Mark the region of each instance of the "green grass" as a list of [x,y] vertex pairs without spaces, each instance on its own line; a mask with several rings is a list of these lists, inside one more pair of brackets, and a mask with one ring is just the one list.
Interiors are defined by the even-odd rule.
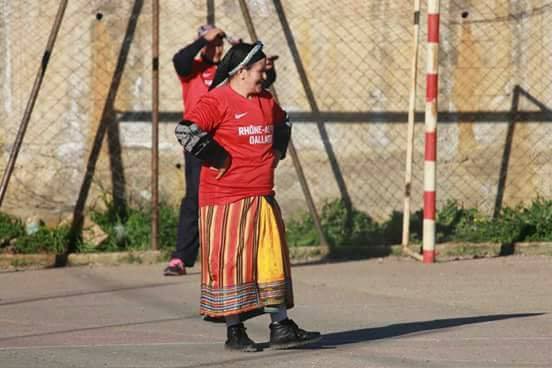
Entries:
[[[552,241],[552,201],[538,198],[526,207],[504,208],[497,217],[493,218],[474,208],[465,208],[455,201],[449,201],[437,212],[437,242],[493,243],[510,244],[516,242],[543,242]],[[377,222],[368,214],[354,208],[347,208],[342,200],[332,200],[324,203],[320,212],[321,222],[326,237],[330,244],[334,248],[397,244],[401,243],[402,223],[402,212],[392,212],[386,221]],[[89,244],[79,239],[77,245],[77,252],[141,251],[150,249],[151,225],[151,209],[147,206],[137,206],[121,211],[108,201],[104,210],[91,210],[88,214],[94,222],[98,224],[109,237],[99,246]],[[41,225],[35,233],[29,235],[25,231],[25,225],[21,220],[0,212],[0,251],[17,254],[40,253],[62,253],[68,244],[69,238],[69,226],[51,228]],[[315,246],[321,243],[312,218],[308,213],[301,213],[286,222],[286,237],[290,246]],[[159,246],[163,255],[167,255],[174,249],[178,220],[178,209],[161,202],[159,209]],[[422,230],[422,213],[419,211],[411,215],[411,242],[420,242]]]
[[0,212],[0,247],[7,247],[10,243],[10,241],[19,237],[25,234],[25,226],[21,220],[7,214]]
[[[92,220],[100,226],[105,233],[109,234],[107,240],[103,242],[99,249],[105,251],[148,250],[151,248],[151,208],[147,206],[127,209],[126,218],[122,218],[118,215],[116,210],[110,203],[105,211],[92,211],[90,215]],[[161,203],[159,207],[159,245],[161,249],[172,249],[175,245],[178,222],[178,213],[177,209]],[[86,248],[87,244],[81,245]]]
[[[77,252],[83,253],[98,252],[129,251],[150,250],[151,226],[151,211],[148,207],[128,208],[125,217],[121,218],[118,214],[118,210],[109,202],[106,209],[101,211],[91,210],[89,215],[93,221],[99,225],[108,236],[106,240],[99,245],[88,244],[79,237],[76,246]],[[7,252],[17,254],[46,253],[62,253],[68,247],[70,226],[59,226],[55,228],[51,228],[41,225],[34,234],[26,234],[24,225],[22,221],[6,214],[0,213],[0,252]],[[164,254],[174,249],[178,220],[178,210],[161,202],[159,209],[159,245]]]
[[[487,242],[509,244],[516,242],[541,241],[552,241],[552,200],[537,198],[527,207],[504,208],[495,219],[475,208],[465,208],[456,201],[448,201],[437,213],[437,242],[456,242],[479,243]],[[343,201],[334,200],[325,202],[320,213],[321,221],[325,236],[333,247],[382,245],[397,244],[401,243],[402,225],[402,213],[394,211],[387,220],[380,223],[374,221],[369,215],[354,208],[347,209]],[[304,212],[287,222],[286,233],[290,246],[313,245],[319,244],[319,238],[310,215]],[[422,211],[420,210],[411,215],[410,228],[411,242],[416,243],[422,239]]]
[[50,229],[42,225],[36,233],[29,235],[26,234],[21,236],[16,239],[14,247],[14,253],[20,254],[37,253],[54,253],[58,254],[63,252],[67,243],[69,232],[69,226],[62,226],[52,229]]
[[[320,212],[320,221],[326,238],[332,247],[341,247],[397,244],[401,242],[402,232],[402,214],[394,211],[385,223],[378,223],[367,214],[354,208],[348,208],[342,200],[332,200],[324,203]],[[286,234],[289,246],[299,246],[320,245],[320,240],[310,213],[302,213],[286,222]],[[420,214],[414,214],[411,218],[411,230],[413,239],[421,238],[420,232],[416,229],[421,222],[419,218]]]

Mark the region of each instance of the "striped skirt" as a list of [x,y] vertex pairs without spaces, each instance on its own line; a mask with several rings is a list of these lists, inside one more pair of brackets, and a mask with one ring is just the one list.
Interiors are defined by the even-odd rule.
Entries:
[[264,307],[285,305],[289,308],[293,307],[293,297],[288,249],[286,244],[284,227],[279,207],[273,197],[249,197],[239,201],[222,205],[204,206],[200,208],[201,280],[201,294],[200,313],[205,316],[216,319],[221,317],[249,312],[253,315],[262,312]]

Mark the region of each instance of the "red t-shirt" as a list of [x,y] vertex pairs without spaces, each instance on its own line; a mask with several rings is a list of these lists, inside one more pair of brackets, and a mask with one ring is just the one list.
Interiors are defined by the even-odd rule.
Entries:
[[199,58],[193,60],[192,71],[189,75],[179,77],[181,84],[184,107],[184,111],[186,110],[190,111],[197,102],[199,98],[208,92],[208,88],[212,84],[217,68],[217,66],[213,64],[209,64],[203,61]]
[[273,194],[274,178],[272,141],[274,126],[283,123],[285,119],[285,113],[275,101],[271,94],[267,90],[249,99],[238,94],[228,84],[211,91],[202,97],[193,108],[185,114],[187,120],[194,122],[199,128],[208,133],[231,155],[231,165],[221,179],[215,179],[218,171],[204,165],[201,171],[199,201],[200,206],[231,203],[247,197]]

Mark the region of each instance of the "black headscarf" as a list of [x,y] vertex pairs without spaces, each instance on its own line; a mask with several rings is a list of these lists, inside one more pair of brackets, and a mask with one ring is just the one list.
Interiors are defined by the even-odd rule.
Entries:
[[253,44],[240,43],[230,48],[218,65],[214,79],[209,89],[210,90],[215,88],[223,84],[233,75],[243,68],[247,68],[249,67],[258,61],[266,57],[266,56],[262,50],[263,45],[260,41]]

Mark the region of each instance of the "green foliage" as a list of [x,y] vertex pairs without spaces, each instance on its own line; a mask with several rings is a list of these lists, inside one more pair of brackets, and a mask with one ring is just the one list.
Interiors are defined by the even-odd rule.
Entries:
[[151,235],[151,210],[149,207],[144,209],[129,209],[128,217],[125,223],[119,223],[115,230],[118,242],[124,244],[125,249],[141,250],[150,249]]
[[537,198],[537,200],[533,201],[530,207],[522,211],[521,219],[525,226],[525,239],[531,241],[552,241],[552,200],[545,200],[541,198]]
[[[98,247],[78,239],[77,252],[117,251],[136,250],[149,250],[151,233],[151,209],[146,206],[138,208],[129,208],[124,211],[118,210],[112,202],[106,202],[106,209],[101,211],[93,210],[89,213],[91,218],[109,237]],[[42,225],[35,234],[29,235],[25,233],[25,227],[21,220],[0,213],[0,246],[9,252],[22,254],[35,253],[62,253],[68,247],[70,226],[61,226],[51,229]],[[159,209],[159,247],[165,250],[174,249],[178,219],[177,210],[161,202]]]
[[69,232],[69,226],[62,226],[52,229],[50,229],[42,225],[36,233],[29,235],[25,234],[17,238],[14,243],[13,250],[14,253],[24,254],[33,253],[52,253],[59,254],[64,252],[67,243]]
[[[353,208],[349,210],[343,200],[335,200],[325,202],[322,208],[321,215],[321,224],[325,235],[330,245],[335,246],[365,245],[382,242],[383,236],[387,230],[379,225],[370,217],[364,213]],[[313,221],[309,213],[304,213],[299,216],[286,223],[286,234],[289,246],[295,246],[318,245],[320,241]]]
[[[381,225],[382,235],[379,244],[400,244],[402,240],[403,212],[393,211],[389,219]],[[418,233],[414,228],[418,220],[415,213],[410,219],[410,224],[411,238],[418,235]]]
[[[536,199],[527,207],[504,208],[495,219],[474,208],[465,208],[455,201],[449,201],[437,212],[437,241],[492,242],[507,244],[523,241],[552,241],[552,200]],[[348,208],[343,200],[332,200],[324,203],[320,213],[323,230],[331,246],[336,247],[400,244],[402,231],[402,212],[393,211],[386,222],[377,223],[367,214],[354,208]],[[82,252],[140,250],[150,249],[151,224],[151,209],[146,205],[141,205],[121,211],[111,202],[106,202],[105,210],[100,211],[94,210],[90,212],[91,219],[96,223],[108,234],[108,238],[98,248],[81,241],[77,246],[78,251]],[[24,223],[19,219],[0,213],[0,248],[13,253],[62,253],[68,245],[69,227],[65,226],[50,229],[42,225],[37,232],[31,235],[26,234]],[[312,246],[320,243],[314,222],[309,213],[304,213],[286,222],[286,235],[289,246]],[[159,210],[160,249],[167,254],[174,247],[178,223],[178,210],[161,202]],[[421,240],[423,217],[420,210],[410,216],[411,241]]]
[[14,217],[4,213],[0,213],[0,247],[3,247],[9,245],[10,240],[14,239],[26,233],[24,225],[22,221]]
[[523,217],[523,209],[518,207],[514,209],[505,207],[495,219],[474,208],[466,209],[461,206],[455,201],[448,201],[442,209],[438,212],[437,221],[437,241],[487,242],[510,243],[523,240],[526,226]]
[[342,200],[333,200],[335,201],[325,202],[321,211],[321,223],[326,237],[329,243],[334,246],[349,244],[353,236],[352,231],[352,215]]
[[[112,202],[107,202],[105,211],[92,211],[90,215],[92,220],[100,226],[108,235],[108,239],[102,243],[100,249],[107,251],[140,250],[146,250],[150,249],[151,230],[151,208],[148,206],[142,206],[139,208],[128,208],[124,217],[120,214],[122,212],[116,209]],[[173,248],[175,243],[178,220],[178,214],[176,209],[167,205],[166,203],[160,203],[159,208],[159,244],[161,248]]]
[[26,234],[24,224],[21,220],[0,212],[0,246],[5,251],[16,254],[37,253],[62,253],[66,246],[69,229],[67,226],[61,226],[51,230],[42,224],[34,234]]
[[[552,241],[552,200],[537,199],[528,207],[504,208],[496,218],[487,215],[475,208],[465,208],[456,201],[452,200],[447,201],[437,214],[437,242],[453,241],[472,242],[490,242],[507,244],[523,241]],[[352,246],[396,244],[401,243],[402,225],[402,213],[394,211],[388,220],[380,224],[373,221],[370,216],[354,208],[348,210],[342,200],[335,200],[324,203],[321,213],[321,223],[326,236],[332,246]],[[314,245],[320,243],[312,220],[309,214],[305,213],[300,216],[288,222],[286,234],[290,245]],[[421,240],[422,234],[423,215],[422,211],[418,211],[410,216],[411,241],[415,242]]]
[[348,208],[343,200],[335,200],[333,201],[328,201],[323,205],[321,213],[321,223],[328,241],[332,246],[363,245],[377,243],[381,241],[383,233],[383,229],[370,217],[366,214],[354,208]]
[[179,210],[166,204],[167,203],[162,203],[159,208],[159,226],[160,248],[174,250],[176,242],[176,237],[178,225],[179,215]]
[[504,208],[495,219],[473,208],[465,209],[455,201],[450,201],[439,211],[437,219],[438,237],[439,241],[493,242],[508,244],[521,241],[552,241],[552,201],[538,198],[526,209],[520,206],[513,208]]
[[293,218],[286,223],[286,237],[289,246],[315,246],[320,244],[320,240],[314,224],[314,221],[308,213],[303,213]]

